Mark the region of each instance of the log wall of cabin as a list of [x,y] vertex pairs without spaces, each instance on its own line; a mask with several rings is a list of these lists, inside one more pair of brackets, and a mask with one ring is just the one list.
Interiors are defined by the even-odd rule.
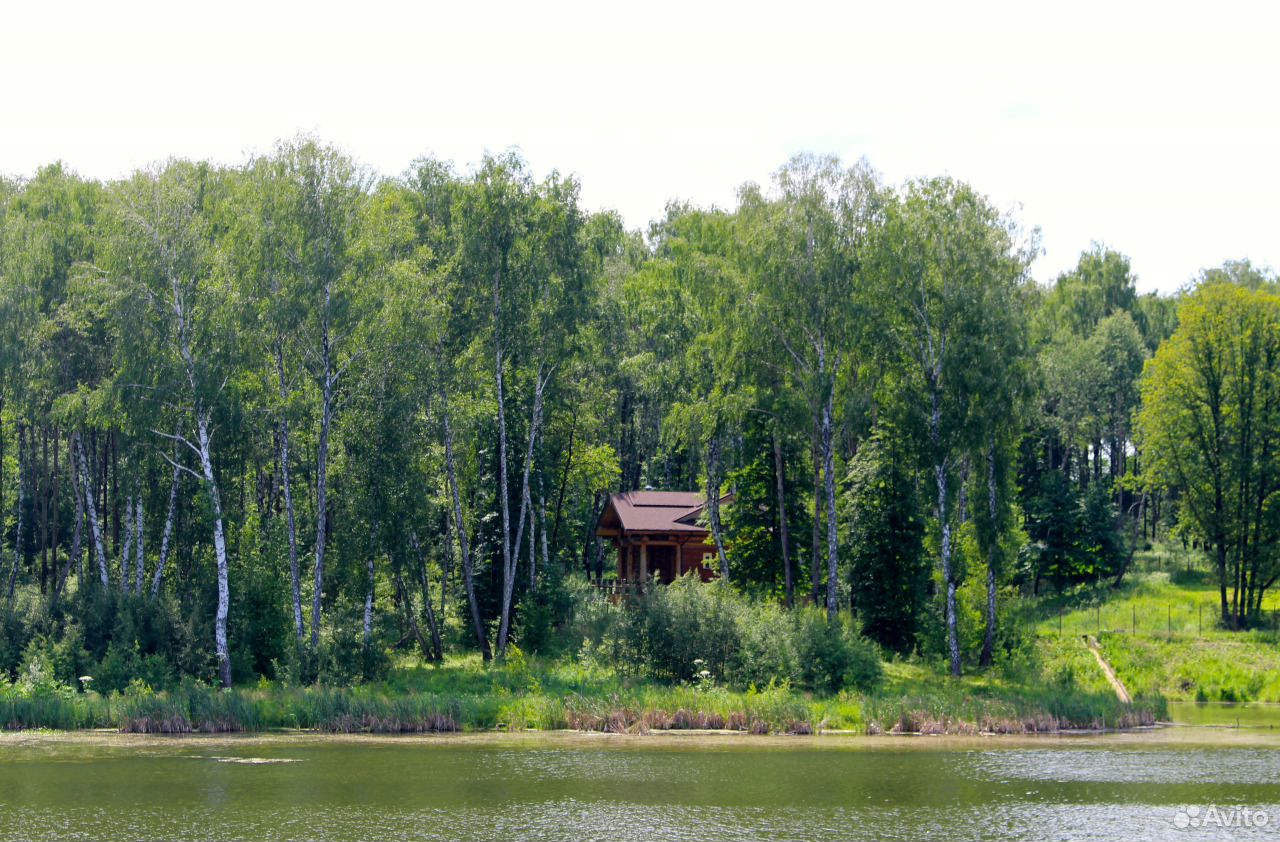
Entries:
[[[623,536],[617,540],[617,577],[620,582],[646,582],[651,574],[659,572],[663,581],[669,581],[696,569],[702,581],[708,581],[715,576],[714,568],[706,563],[706,556],[715,553],[714,545],[698,540],[684,540],[672,539],[666,536]],[[659,547],[672,549],[672,564],[663,563],[652,550]]]

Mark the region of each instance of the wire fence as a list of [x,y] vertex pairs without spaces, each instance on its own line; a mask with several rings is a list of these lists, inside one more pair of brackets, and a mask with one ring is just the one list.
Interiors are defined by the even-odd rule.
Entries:
[[[1098,605],[1086,610],[1074,609],[1070,611],[1061,608],[1049,625],[1061,635],[1098,634],[1102,633],[1159,636],[1201,637],[1221,630],[1219,605],[1200,602],[1165,602],[1160,604]],[[1280,609],[1267,609],[1249,623],[1249,628],[1280,632]]]

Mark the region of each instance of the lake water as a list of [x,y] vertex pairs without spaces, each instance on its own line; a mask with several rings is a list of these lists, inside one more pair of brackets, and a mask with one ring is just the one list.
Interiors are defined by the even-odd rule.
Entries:
[[[817,738],[544,736],[401,738],[274,737],[234,739],[13,735],[0,736],[0,839],[9,840],[684,840],[1101,840],[1277,838],[1280,829],[1280,737],[1188,728],[1141,734],[1034,739],[875,738],[830,736]],[[1220,827],[1218,822],[1245,822],[1239,806],[1267,817],[1265,827]]]
[[1280,705],[1272,703],[1175,702],[1168,702],[1169,718],[1176,723],[1206,727],[1254,729],[1280,729]]

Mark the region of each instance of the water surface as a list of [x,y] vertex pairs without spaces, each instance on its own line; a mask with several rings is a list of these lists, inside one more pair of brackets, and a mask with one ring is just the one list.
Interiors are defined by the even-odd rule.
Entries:
[[[36,736],[0,738],[0,840],[575,840],[915,840],[1275,838],[1280,809],[1280,738],[1233,733],[1222,739],[1202,729],[1182,729],[1182,733],[1028,740],[907,738],[585,737],[347,739],[290,737],[236,739]],[[1181,828],[1189,806],[1226,811],[1238,805],[1268,812],[1271,823],[1263,828]]]
[[1173,701],[1167,703],[1171,721],[1183,724],[1216,727],[1280,729],[1280,705],[1272,703],[1245,703]]

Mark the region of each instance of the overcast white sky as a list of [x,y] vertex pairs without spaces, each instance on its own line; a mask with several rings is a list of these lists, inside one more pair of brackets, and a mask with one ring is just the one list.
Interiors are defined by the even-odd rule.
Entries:
[[631,226],[644,226],[673,197],[730,207],[742,181],[761,181],[798,151],[831,152],[851,162],[864,155],[892,181],[945,173],[967,180],[1043,233],[1044,254],[1034,271],[1048,281],[1097,239],[1131,256],[1141,289],[1173,290],[1203,267],[1234,257],[1279,266],[1280,78],[1276,57],[1280,4],[1272,2],[876,2],[601,2],[305,3],[301,2],[98,3],[4,2],[0,15],[0,173],[27,174],[40,164],[61,158],[84,175],[108,178],[171,155],[235,162],[299,131],[317,133],[383,173],[396,174],[423,152],[470,164],[485,152],[517,145],[539,174],[553,168],[579,175],[588,207],[616,207]]

